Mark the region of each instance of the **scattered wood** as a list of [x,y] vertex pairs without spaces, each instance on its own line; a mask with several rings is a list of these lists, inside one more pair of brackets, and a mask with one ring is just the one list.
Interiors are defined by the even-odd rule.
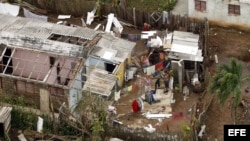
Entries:
[[202,137],[205,130],[206,125],[202,125],[201,128],[201,129],[198,135],[200,137]]
[[216,65],[218,62],[218,57],[216,53],[215,56],[214,54]]
[[4,135],[4,134],[9,132],[11,125],[10,123],[11,119],[11,115],[12,107],[0,107],[0,135]]
[[18,134],[18,139],[21,141],[27,141],[27,140],[22,132],[19,136]]
[[140,61],[135,55],[133,58],[132,56],[132,61],[137,67],[141,68],[142,67],[140,63]]

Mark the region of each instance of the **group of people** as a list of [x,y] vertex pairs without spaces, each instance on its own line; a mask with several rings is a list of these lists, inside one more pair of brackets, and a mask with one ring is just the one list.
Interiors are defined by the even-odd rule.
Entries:
[[[154,71],[156,72],[152,74],[153,78],[155,78],[156,79],[155,84],[155,93],[156,91],[161,85],[161,79],[163,79],[164,85],[165,86],[164,89],[164,93],[168,92],[169,88],[169,84],[170,76],[169,72],[166,70],[162,70],[164,69],[160,70]],[[151,80],[150,76],[147,75],[145,78],[145,92],[150,91],[151,89],[152,80]]]

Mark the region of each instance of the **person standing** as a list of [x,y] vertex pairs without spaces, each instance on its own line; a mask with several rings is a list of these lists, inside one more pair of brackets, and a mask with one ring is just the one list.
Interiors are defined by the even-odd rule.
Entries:
[[145,78],[145,92],[149,92],[151,89],[151,80],[149,76],[147,75]]
[[165,77],[164,76],[163,71],[161,70],[159,70],[154,73],[156,73],[155,76],[156,79],[155,84],[155,91],[156,93],[156,89],[159,88],[161,83],[159,82],[161,82],[161,78]]
[[169,86],[170,75],[169,74],[166,70],[165,72],[164,79],[165,90],[164,91],[165,93],[168,92]]
[[149,31],[150,29],[150,24],[146,23],[144,23],[142,30],[143,31]]

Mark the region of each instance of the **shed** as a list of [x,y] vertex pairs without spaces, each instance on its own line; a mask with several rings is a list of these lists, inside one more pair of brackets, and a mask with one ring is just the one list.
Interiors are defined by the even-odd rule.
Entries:
[[98,68],[104,70],[117,77],[118,85],[121,86],[123,85],[125,77],[125,73],[126,67],[131,61],[131,55],[136,43],[130,41],[115,37],[109,34],[104,34],[100,40],[98,42],[93,50],[90,54],[90,56],[86,62],[87,70],[87,74],[89,75],[92,70],[96,68]]

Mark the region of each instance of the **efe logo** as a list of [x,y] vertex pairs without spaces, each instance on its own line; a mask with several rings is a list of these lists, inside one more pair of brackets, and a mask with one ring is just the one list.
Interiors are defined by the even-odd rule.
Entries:
[[250,125],[224,125],[224,141],[229,141],[233,139],[234,140],[239,139],[241,141],[249,141],[250,135]]

